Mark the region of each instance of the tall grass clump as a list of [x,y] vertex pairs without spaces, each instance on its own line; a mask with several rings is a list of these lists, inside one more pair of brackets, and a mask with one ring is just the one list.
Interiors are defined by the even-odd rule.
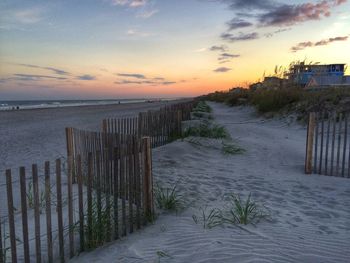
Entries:
[[195,112],[203,112],[210,113],[212,110],[210,106],[208,105],[207,104],[205,101],[199,101],[196,106],[193,110]]
[[91,225],[88,225],[88,221],[87,214],[84,222],[85,247],[90,250],[96,248],[105,243],[108,238],[109,233],[106,231],[110,225],[111,219],[108,212],[111,208],[112,204],[109,205],[109,208],[106,204],[106,202],[101,202],[101,206],[100,208],[98,202],[95,198],[92,203]]
[[200,224],[202,225],[204,229],[209,229],[213,228],[222,224],[222,217],[221,210],[215,208],[210,210],[208,213],[206,207],[205,209],[201,208],[200,215],[192,215],[192,217],[194,221],[196,224]]
[[158,184],[157,184],[155,188],[155,200],[158,208],[160,209],[174,211],[178,211],[181,207],[182,206],[181,197],[177,190],[177,185],[171,188],[163,187]]
[[251,192],[246,200],[242,200],[239,195],[231,194],[230,197],[230,201],[228,209],[223,216],[223,221],[232,224],[245,224],[243,225],[254,224],[258,223],[262,219],[267,217],[268,215],[263,208],[258,205],[251,197]]
[[184,137],[193,136],[211,138],[219,139],[222,138],[228,138],[230,137],[228,132],[226,131],[225,127],[217,124],[213,124],[209,122],[206,121],[195,127],[191,127],[187,129],[184,133]]

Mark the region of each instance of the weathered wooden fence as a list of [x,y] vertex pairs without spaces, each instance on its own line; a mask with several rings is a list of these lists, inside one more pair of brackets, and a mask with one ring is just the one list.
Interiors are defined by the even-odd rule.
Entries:
[[350,117],[350,112],[336,112],[322,111],[320,112],[313,112],[309,114],[306,149],[305,169],[305,173],[309,174],[313,173],[333,176],[350,177],[350,129],[349,125]]
[[102,129],[105,134],[130,134],[138,136],[140,138],[143,136],[149,136],[151,139],[151,144],[152,148],[164,145],[165,144],[181,135],[182,126],[181,125],[182,121],[189,120],[191,116],[190,116],[194,103],[193,101],[190,101],[161,108],[160,110],[144,112],[140,112],[137,117],[130,118],[108,119],[103,120]]
[[[1,215],[0,226],[0,262],[51,262],[58,260],[62,262],[81,252],[95,248],[106,242],[117,239],[142,227],[147,222],[147,217],[153,213],[153,199],[150,138],[146,137],[141,140],[135,136],[117,136],[116,141],[112,146],[103,151],[98,148],[85,148],[86,155],[77,154],[74,158],[70,157],[66,163],[62,163],[62,159],[57,159],[54,165],[46,161],[43,169],[34,163],[29,173],[23,166],[18,171],[6,170],[6,183],[8,215]],[[105,138],[109,136],[102,134],[84,132],[88,138]],[[76,183],[72,183],[75,177]]]

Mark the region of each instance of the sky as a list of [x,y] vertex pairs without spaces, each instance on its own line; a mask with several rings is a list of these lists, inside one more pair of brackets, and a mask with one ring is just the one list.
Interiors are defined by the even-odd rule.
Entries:
[[99,0],[0,0],[0,100],[61,99],[99,99],[177,97],[195,96],[219,90],[225,90],[237,86],[246,86],[258,80],[264,75],[272,74],[276,65],[286,67],[293,61],[302,60],[324,63],[350,63],[350,0],[323,0],[319,1],[303,0],[288,1],[280,0]]

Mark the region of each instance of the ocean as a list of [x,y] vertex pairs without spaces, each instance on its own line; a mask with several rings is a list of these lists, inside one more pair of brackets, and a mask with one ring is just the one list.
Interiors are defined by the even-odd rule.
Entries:
[[168,99],[151,99],[153,100],[147,99],[109,99],[107,100],[26,100],[14,101],[16,100],[10,101],[0,101],[0,110],[23,110],[27,109],[50,108],[65,107],[76,106],[99,105],[117,104],[134,103],[138,103],[150,101],[150,102],[155,101],[159,101],[170,100]]

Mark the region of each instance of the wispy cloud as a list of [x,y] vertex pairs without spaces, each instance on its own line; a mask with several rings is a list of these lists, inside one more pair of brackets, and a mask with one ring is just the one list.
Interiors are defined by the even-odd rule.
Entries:
[[134,7],[138,7],[145,6],[146,5],[148,1],[146,0],[113,0],[111,1],[112,5],[126,6],[136,8]]
[[238,54],[222,53],[222,55],[221,53],[218,59],[220,61],[230,60],[234,58],[240,57],[240,55]]
[[244,41],[257,39],[259,38],[259,34],[257,32],[249,33],[243,33],[241,32],[237,35],[236,35],[229,33],[225,33],[221,34],[221,38],[226,41],[231,42]]
[[34,24],[42,20],[44,11],[42,8],[32,8],[30,9],[26,9],[17,11],[14,13],[14,17],[17,22],[24,24]]
[[133,78],[142,79],[146,79],[146,76],[142,74],[134,73],[118,73],[117,75],[121,77]]
[[239,18],[234,18],[228,22],[227,23],[228,27],[228,31],[230,31],[241,28],[249,27],[253,25],[253,23],[249,22]]
[[230,68],[224,67],[220,67],[214,70],[213,71],[217,73],[223,73],[233,70]]
[[70,73],[64,70],[52,67],[45,67],[36,65],[28,64],[15,64],[17,65],[25,67],[34,68],[36,68],[46,70],[52,71],[54,73],[60,75],[70,75]]
[[159,10],[157,9],[152,9],[148,10],[145,10],[137,14],[136,17],[143,18],[149,18],[153,16],[159,12]]
[[148,37],[153,35],[151,33],[143,32],[140,31],[135,29],[130,29],[125,33],[129,36],[140,37]]
[[217,51],[226,52],[228,51],[228,47],[225,45],[221,45],[219,46],[215,45],[211,47],[210,46],[210,51]]
[[52,79],[61,80],[65,80],[68,78],[64,77],[59,77],[44,75],[26,74],[22,74],[18,73],[13,75],[18,79],[16,80],[31,81],[35,81],[43,79]]
[[207,49],[208,48],[201,48],[193,51],[197,53],[205,52]]
[[171,85],[177,83],[174,81],[167,80],[163,77],[148,77],[143,74],[137,73],[118,73],[117,76],[127,78],[125,79],[121,79],[115,82],[115,84],[124,85],[134,84],[139,85]]
[[345,41],[347,41],[349,37],[350,36],[342,36],[338,37],[330,38],[314,42],[309,41],[303,42],[301,42],[291,48],[292,53],[293,52],[296,52],[304,49],[310,47],[318,46],[322,46],[330,44],[334,42]]
[[96,80],[96,77],[88,74],[84,74],[86,75],[77,76],[78,79],[81,80]]

